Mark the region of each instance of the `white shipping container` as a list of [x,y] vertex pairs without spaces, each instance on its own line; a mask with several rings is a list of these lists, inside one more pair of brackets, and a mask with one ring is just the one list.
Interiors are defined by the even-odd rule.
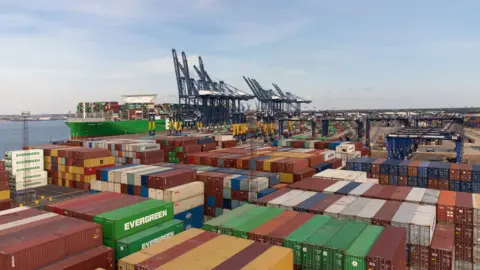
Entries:
[[117,193],[121,193],[121,184],[117,183],[114,183],[114,192]]
[[367,198],[348,196],[351,197],[356,198],[356,200],[350,204],[344,209],[339,213],[339,219],[348,220],[354,220],[359,212],[360,212],[370,203],[371,199]]
[[110,192],[115,192],[115,183],[111,182],[108,182],[107,185],[107,191]]
[[379,184],[379,179],[373,178],[367,178],[366,181],[366,183],[377,184]]
[[480,226],[480,194],[472,194],[473,206],[473,227]]
[[43,160],[44,154],[44,153],[42,149],[34,149],[30,150],[26,150],[10,151],[5,152],[5,160],[15,161],[20,160],[27,160],[39,158],[41,157]]
[[256,177],[256,178],[248,180],[248,186],[249,184],[248,190],[251,192],[257,192],[257,193],[269,187],[269,179],[266,177]]
[[293,208],[304,201],[317,194],[316,192],[306,191],[305,192],[301,194],[282,203],[281,207],[286,209],[289,210],[294,210]]
[[152,188],[149,188],[148,191],[148,198],[152,199],[156,199],[156,190]]
[[335,151],[331,150],[327,150],[325,151],[320,153],[321,156],[323,156],[324,161],[328,161],[335,158]]
[[334,193],[345,186],[351,182],[348,181],[339,181],[330,186],[325,189],[324,190],[323,192],[328,194],[330,193]]
[[134,184],[128,182],[128,177],[129,175],[133,176],[136,174],[134,173],[142,172],[143,170],[152,168],[152,166],[140,167],[142,166],[138,166],[136,167],[135,167],[130,170],[125,171],[120,173],[120,182],[118,183],[125,184]]
[[48,178],[46,177],[42,177],[44,178],[39,178],[32,180],[21,182],[11,182],[10,185],[10,189],[13,191],[19,191],[27,189],[42,187],[48,185]]
[[367,191],[375,184],[372,183],[362,183],[357,187],[351,191],[350,191],[348,195],[355,196],[360,196],[364,194]]
[[31,166],[42,166],[43,168],[44,162],[44,157],[42,156],[31,156],[33,157],[18,158],[20,159],[10,160],[5,160],[5,167],[8,168],[12,168],[12,170],[15,170],[20,167]]
[[410,227],[410,240],[411,244],[426,246],[430,246],[434,231],[436,222],[436,207],[429,205],[419,205],[415,214],[412,219]]
[[33,172],[25,173],[20,173],[10,176],[10,182],[12,183],[16,182],[35,181],[38,179],[46,178],[49,176],[48,175],[47,171],[31,171]]
[[344,170],[328,169],[314,175],[313,178],[323,178],[340,181],[341,180],[353,182],[366,182],[367,177],[367,173],[365,172],[356,171]]
[[186,211],[204,204],[204,195],[202,194],[180,201],[174,203],[174,214],[177,214]]
[[219,135],[215,136],[215,141],[219,142],[228,141],[234,140],[233,136],[231,135]]
[[253,202],[257,200],[258,198],[258,192],[248,192],[248,202]]
[[160,189],[155,189],[155,199],[160,200],[164,200],[164,190]]
[[402,227],[406,229],[407,230],[406,235],[407,239],[407,243],[410,243],[410,224],[415,214],[418,207],[418,204],[416,204],[408,202],[403,202],[392,219],[391,225],[395,227]]
[[[114,182],[115,174],[115,172],[121,172],[125,170],[131,169],[134,167],[127,167],[125,168],[115,168],[108,171],[108,182]],[[116,163],[118,159],[119,164],[120,162],[121,164],[121,158],[116,158]]]
[[268,202],[267,205],[269,207],[275,207],[279,208],[283,203],[305,192],[306,191],[298,190],[292,190],[288,192]]
[[361,221],[365,221],[366,222],[371,223],[371,220],[376,214],[383,206],[386,202],[385,200],[376,199],[372,199],[365,207],[363,210],[358,213],[356,219]]
[[204,184],[203,182],[195,181],[197,182],[193,182],[179,186],[164,190],[164,199],[162,200],[173,202],[175,202],[187,199],[195,196],[200,195],[205,193],[204,188]]
[[102,191],[102,181],[96,180],[92,180],[90,184],[91,185],[91,189],[97,191]]
[[410,192],[406,198],[405,201],[409,202],[420,203],[424,196],[427,189],[423,188],[414,187]]
[[227,177],[224,178],[223,185],[224,189],[231,189],[231,180],[234,178],[241,176],[242,175],[234,174],[236,175],[231,175]]
[[101,184],[102,187],[101,191],[104,192],[108,191],[108,183],[110,182],[103,182],[103,180]]
[[475,226],[474,226],[473,230],[474,228],[473,243],[475,247],[477,245],[480,246],[480,228]]
[[440,194],[440,190],[428,189],[427,189],[424,196],[421,201],[423,204],[436,205],[437,205]]
[[341,144],[335,147],[337,148],[335,149],[337,153],[353,153],[355,150],[355,145],[347,143],[343,144]]
[[338,218],[340,213],[348,206],[356,200],[356,198],[352,196],[344,196],[338,200],[333,204],[328,207],[324,212],[324,215],[331,216],[337,218]]
[[[114,176],[111,182],[110,179],[110,174],[109,177],[108,182],[122,183],[121,182],[122,176],[125,172],[125,174],[131,171],[134,171],[143,168],[148,167],[145,165],[141,165],[137,166],[129,167],[117,170],[114,170],[113,173]],[[109,173],[111,172],[113,171],[109,171]]]
[[58,216],[58,214],[52,213],[44,213],[46,214],[42,214],[22,219],[11,222],[0,224],[0,231],[7,230],[12,228],[16,228],[20,226],[39,221]]

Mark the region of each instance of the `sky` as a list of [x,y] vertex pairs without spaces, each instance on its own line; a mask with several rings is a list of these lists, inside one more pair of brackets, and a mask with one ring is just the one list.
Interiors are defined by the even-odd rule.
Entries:
[[216,80],[223,80],[238,88],[251,93],[242,76],[254,77],[267,90],[276,82],[284,92],[290,92],[313,101],[307,109],[380,108],[478,106],[480,97],[480,1],[414,0],[328,0],[177,0],[0,0],[0,114],[15,114],[27,110],[34,114],[47,113],[63,113],[76,110],[76,104],[81,101],[121,101],[121,95],[136,94],[158,94],[157,103],[177,102],[177,90],[171,50],[186,51],[192,72],[201,55],[208,73]]

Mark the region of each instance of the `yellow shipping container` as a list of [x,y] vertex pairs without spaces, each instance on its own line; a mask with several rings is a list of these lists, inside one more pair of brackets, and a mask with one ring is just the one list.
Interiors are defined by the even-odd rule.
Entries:
[[52,183],[52,177],[47,177],[48,184],[51,185]]
[[182,243],[188,240],[197,236],[203,232],[202,230],[193,228],[176,235],[171,238],[165,240],[161,242],[161,244],[151,246],[147,248],[123,258],[118,262],[118,270],[135,270],[135,265],[165,251]]
[[45,170],[52,170],[52,164],[50,163],[45,163],[44,166]]
[[71,181],[72,180],[64,179],[63,183],[65,184],[63,186],[67,187],[71,186],[69,185]]
[[3,190],[5,191],[0,191],[0,200],[5,200],[10,199],[10,190]]
[[104,158],[90,159],[84,160],[84,168],[90,168],[102,166],[107,165],[111,165],[115,164],[115,158],[113,157],[106,157]]
[[74,180],[74,174],[70,173],[65,173],[64,178],[68,180]]
[[289,173],[279,173],[280,177],[280,181],[281,183],[285,183],[289,184],[293,183],[293,174]]
[[293,253],[291,249],[286,248],[277,246],[273,246],[263,253],[256,258],[251,262],[242,268],[242,270],[254,270],[265,269],[286,270],[293,270]]
[[51,163],[51,156],[44,156],[44,163]]
[[263,166],[263,170],[266,171],[270,172],[271,170],[271,163],[276,161],[284,159],[284,157],[273,157],[275,158],[271,158],[264,161]]
[[61,172],[66,172],[66,166],[64,165],[58,165],[58,171]]

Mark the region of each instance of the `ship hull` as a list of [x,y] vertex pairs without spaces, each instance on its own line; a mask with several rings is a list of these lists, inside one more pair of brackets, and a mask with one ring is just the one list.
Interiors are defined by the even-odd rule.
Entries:
[[[125,120],[123,121],[110,121],[88,122],[65,122],[70,129],[70,138],[85,138],[100,137],[122,135],[133,134],[148,133],[148,120]],[[166,120],[156,120],[155,131],[162,131],[166,130]]]

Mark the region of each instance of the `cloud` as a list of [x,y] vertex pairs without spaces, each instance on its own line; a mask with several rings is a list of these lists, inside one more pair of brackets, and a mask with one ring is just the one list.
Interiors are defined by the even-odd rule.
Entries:
[[0,28],[22,27],[29,26],[33,26],[37,24],[39,20],[37,20],[32,17],[25,14],[11,13],[13,14],[0,14]]

